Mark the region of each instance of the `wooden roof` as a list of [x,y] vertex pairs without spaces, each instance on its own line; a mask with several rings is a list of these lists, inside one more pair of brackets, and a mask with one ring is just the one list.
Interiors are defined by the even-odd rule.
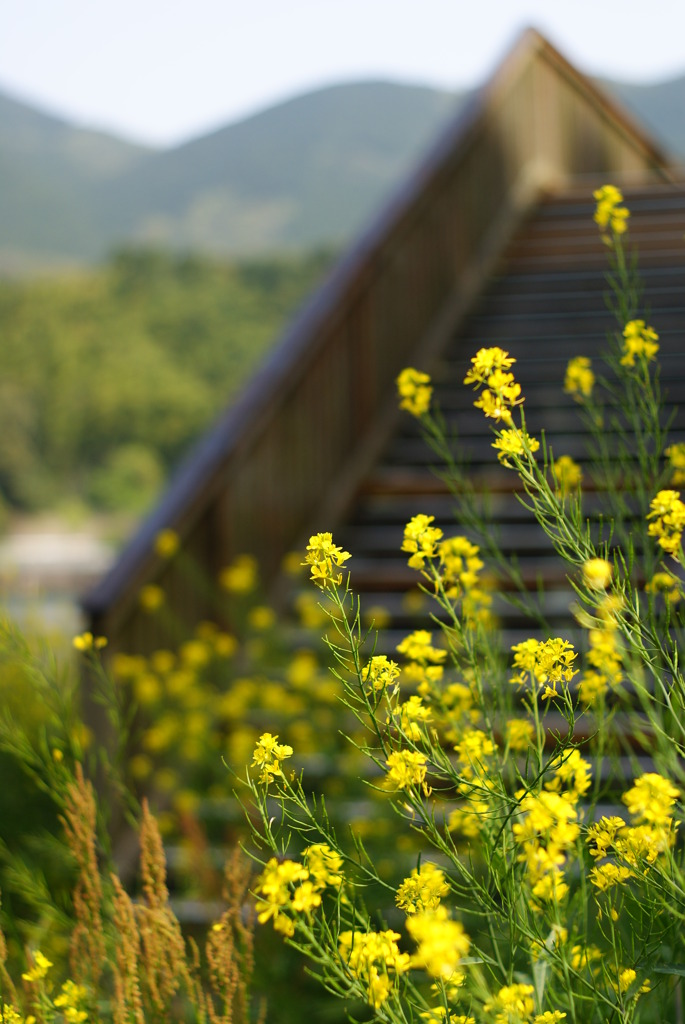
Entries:
[[[266,580],[275,576],[283,555],[313,530],[330,529],[352,505],[361,481],[366,502],[355,506],[362,521],[395,473],[425,478],[426,468],[417,453],[401,468],[390,453],[376,472],[369,473],[397,422],[394,379],[404,365],[420,362],[424,367],[440,359],[478,302],[481,312],[468,320],[473,335],[513,346],[515,340],[496,335],[505,320],[525,335],[533,321],[542,333],[528,339],[536,386],[542,393],[551,364],[540,351],[555,329],[554,316],[539,306],[545,295],[557,304],[549,258],[554,251],[558,273],[581,274],[583,301],[590,302],[593,285],[585,271],[602,253],[583,227],[591,181],[611,180],[638,185],[673,180],[668,160],[631,119],[572,66],[537,31],[527,30],[485,87],[440,138],[430,154],[303,309],[238,402],[215,424],[176,476],[168,492],[110,572],[83,602],[94,632],[106,634],[114,647],[147,648],[155,643],[150,619],[141,617],[137,598],[143,583],[162,582],[176,611],[191,623],[207,615],[202,586],[192,591],[154,551],[157,531],[170,526],[211,577],[240,552],[258,555]],[[505,252],[513,278],[487,293],[494,305],[487,309],[484,289]],[[572,191],[560,202],[542,200],[585,178],[583,201]],[[527,221],[528,229],[507,249],[518,228]],[[573,294],[572,275],[559,289]],[[527,278],[527,292],[510,282]],[[675,197],[683,194],[664,188],[659,195]],[[402,461],[415,449],[402,446]],[[579,318],[573,329],[588,328]],[[540,217],[526,221],[537,207]]]

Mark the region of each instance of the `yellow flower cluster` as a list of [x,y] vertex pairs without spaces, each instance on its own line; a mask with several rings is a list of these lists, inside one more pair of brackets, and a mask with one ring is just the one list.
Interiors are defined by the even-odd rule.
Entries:
[[495,754],[496,748],[492,741],[482,729],[464,729],[459,741],[454,747],[457,757],[459,772],[466,779],[471,780],[475,778],[482,779],[485,775],[488,767],[487,760]]
[[397,941],[400,937],[399,933],[389,930],[379,932],[343,931],[339,937],[339,951],[341,958],[354,978],[358,979],[366,987],[368,1004],[376,1009],[380,1008],[391,993],[395,976],[407,972],[411,965],[409,954],[400,951]]
[[534,991],[534,986],[520,983],[502,987],[494,998],[485,1004],[483,1008],[486,1013],[494,1013],[494,1024],[510,1024],[514,1022],[518,1024],[527,1024],[531,1021],[535,1007],[533,995]]
[[88,1018],[88,1014],[85,1008],[88,994],[85,987],[68,980],[63,985],[60,993],[54,1000],[54,1006],[62,1011],[66,1024],[85,1024]]
[[591,359],[580,356],[571,359],[566,368],[564,384],[564,391],[573,396],[575,400],[581,402],[592,394],[595,382],[595,376],[591,366]]
[[633,320],[626,324],[623,332],[624,342],[624,354],[620,361],[623,366],[634,367],[636,359],[646,362],[654,360],[659,349],[657,333],[651,327],[647,327],[644,320]]
[[45,978],[53,964],[39,949],[32,952],[31,957],[33,964],[27,971],[22,974],[22,979],[30,983],[34,983],[42,980]]
[[450,918],[445,907],[440,904],[434,911],[420,911],[409,916],[406,922],[407,930],[417,944],[417,949],[411,960],[411,965],[424,970],[433,977],[440,979],[447,985],[457,985],[462,981],[461,962],[469,954],[470,940],[461,923]]
[[669,446],[664,453],[669,460],[672,471],[671,482],[674,486],[679,486],[685,483],[685,443],[679,443]]
[[438,547],[442,584],[447,598],[452,601],[461,600],[461,617],[466,627],[479,623],[487,629],[493,622],[490,610],[492,603],[492,596],[484,586],[479,574],[484,565],[479,555],[479,547],[462,535],[442,540]]
[[426,630],[417,630],[405,637],[397,646],[396,650],[409,661],[402,669],[402,676],[406,681],[417,684],[419,692],[427,696],[442,679],[444,672],[443,664],[447,656],[447,650],[432,646],[432,634]]
[[[84,1024],[88,1019],[87,1005],[88,993],[87,989],[71,980],[67,980],[62,985],[59,994],[52,999],[48,994],[52,988],[52,984],[48,982],[41,998],[41,1020],[54,1018],[54,1010],[59,1010],[65,1024]],[[32,966],[22,974],[22,979],[30,985],[34,985],[43,982],[53,965],[39,949],[31,953]],[[0,1024],[36,1024],[37,1018],[33,1015],[24,1017],[14,1006],[3,1002],[0,1006]],[[48,1018],[43,1018],[48,1000],[52,1000]]]
[[407,564],[414,569],[423,570],[426,557],[431,559],[437,556],[437,546],[443,535],[443,531],[439,528],[431,526],[435,517],[417,513],[406,526],[401,550],[411,554]]
[[644,875],[659,856],[667,852],[675,841],[676,824],[672,815],[675,803],[681,792],[666,779],[656,773],[645,773],[622,797],[634,822],[630,826],[619,816],[605,816],[588,828],[587,839],[591,854],[599,863],[590,873],[591,882],[599,893],[613,895],[614,887],[621,887],[633,877]]
[[342,572],[338,571],[351,556],[349,552],[343,550],[332,542],[332,534],[328,532],[322,532],[310,537],[304,564],[310,567],[312,581],[318,586],[323,589],[330,586],[339,586],[342,582]]
[[498,459],[502,465],[508,467],[512,465],[510,460],[512,456],[521,457],[536,452],[540,446],[538,440],[532,437],[523,429],[512,428],[503,430],[492,445],[498,452]]
[[386,760],[388,771],[386,775],[388,786],[396,790],[407,790],[417,785],[421,786],[426,796],[430,792],[425,781],[427,766],[427,759],[425,755],[416,751],[401,750],[392,752]]
[[540,903],[551,901],[557,903],[569,892],[563,872],[568,857],[580,833],[578,802],[590,787],[590,766],[575,749],[566,754],[554,772],[554,776],[541,791],[519,794],[521,819],[513,825],[514,840],[522,849],[517,859],[524,864],[533,896]]
[[619,635],[613,620],[607,619],[601,628],[589,629],[589,649],[585,659],[588,666],[584,673],[579,685],[579,698],[582,703],[592,707],[599,698],[604,696],[609,688],[616,689],[623,680],[623,661]]
[[364,670],[363,677],[364,684],[375,692],[385,691],[392,695],[397,690],[400,671],[397,664],[384,655],[377,655],[372,657]]
[[253,754],[252,765],[262,769],[259,778],[260,784],[269,785],[275,777],[284,775],[281,766],[282,761],[292,756],[294,750],[291,746],[277,743],[278,737],[268,733],[264,733],[260,737]]
[[36,1024],[36,1018],[32,1015],[26,1018],[12,1005],[3,1002],[0,1005],[0,1024]]
[[661,594],[669,604],[675,604],[681,600],[682,596],[682,582],[676,577],[667,572],[657,572],[645,586],[646,592],[654,595]]
[[606,559],[600,558],[593,558],[588,560],[582,565],[583,579],[586,585],[592,589],[599,590],[607,589],[611,581],[613,573],[613,566]]
[[454,1014],[448,1011],[444,1005],[439,1005],[419,1014],[420,1019],[427,1022],[425,1024],[476,1024],[475,1018],[469,1015],[459,1014]]
[[84,632],[84,633],[74,637],[72,642],[75,649],[81,652],[85,652],[93,650],[99,650],[103,648],[107,645],[107,638],[100,636],[96,637],[90,632]]
[[410,660],[423,663],[440,664],[445,661],[448,652],[444,649],[437,648],[432,645],[432,634],[426,630],[417,630],[410,634],[396,646],[397,651],[402,654]]
[[219,574],[219,585],[231,594],[246,594],[255,590],[258,584],[258,564],[254,556],[245,553],[237,556],[232,563],[225,567]]
[[501,988],[495,997],[485,1004],[483,1008],[486,1013],[494,1014],[493,1024],[558,1024],[567,1017],[567,1013],[556,1010],[535,1014],[534,985],[518,983]]
[[512,409],[524,402],[520,386],[515,380],[513,373],[508,372],[516,360],[499,347],[481,348],[471,360],[471,368],[464,379],[464,384],[473,384],[476,391],[484,386],[485,390],[474,403],[474,407],[482,409],[486,417],[491,418],[500,423],[512,425]]
[[619,205],[623,202],[623,196],[620,190],[614,185],[607,184],[592,193],[597,203],[594,218],[600,229],[605,234],[607,226],[614,235],[622,235],[627,229],[627,221],[630,215],[629,210]]
[[431,862],[423,862],[420,867],[412,870],[411,875],[402,882],[397,890],[396,901],[398,907],[410,915],[422,912],[436,910],[440,903],[441,899],[449,893],[449,888],[443,871]]
[[396,380],[400,402],[400,407],[416,417],[420,417],[429,411],[432,394],[431,379],[429,375],[413,368],[405,368],[399,375]]
[[304,853],[305,864],[290,860],[279,861],[275,858],[271,858],[257,881],[255,893],[258,897],[256,908],[259,923],[264,923],[273,919],[273,929],[289,937],[295,933],[295,919],[299,913],[308,915],[321,904],[323,891],[329,886],[338,890],[342,883],[342,860],[338,854],[325,844],[316,844],[307,848]]
[[563,455],[554,460],[552,467],[556,490],[560,497],[564,498],[577,491],[581,484],[582,478],[582,471],[580,466],[569,456]]
[[153,614],[162,608],[165,602],[165,594],[163,589],[157,584],[147,584],[141,588],[138,597],[140,606],[146,613]]
[[520,752],[524,752],[528,750],[533,740],[535,731],[533,723],[529,720],[524,718],[509,719],[505,724],[505,738],[507,746],[513,751]]
[[678,558],[681,548],[682,534],[685,527],[685,504],[680,499],[680,493],[673,490],[661,490],[652,501],[647,519],[655,520],[648,525],[648,534],[657,538],[659,546],[674,558]]
[[549,639],[543,642],[531,638],[511,647],[514,655],[513,666],[517,671],[510,679],[511,683],[522,686],[528,682],[531,688],[547,684],[542,694],[544,698],[558,696],[556,686],[561,683],[569,683],[578,672],[572,667],[577,654],[570,643],[559,638]]
[[646,773],[638,779],[633,787],[624,794],[623,801],[626,805],[631,816],[640,824],[644,823],[659,827],[669,828],[673,825],[672,812],[676,801],[680,795],[680,791],[667,779],[656,773]]
[[180,539],[178,534],[170,528],[166,528],[159,531],[156,536],[154,542],[154,550],[159,557],[166,560],[171,559],[178,552],[180,545]]
[[411,568],[423,571],[426,559],[438,559],[438,565],[433,567],[436,592],[441,584],[446,597],[452,601],[462,600],[461,614],[466,626],[479,622],[487,626],[490,622],[489,608],[492,602],[491,596],[480,584],[478,575],[483,566],[478,547],[462,535],[444,539],[442,530],[431,525],[435,517],[419,513],[412,518],[405,528],[402,550],[411,554],[408,563]]
[[431,708],[425,705],[421,696],[417,695],[412,695],[397,708],[400,728],[405,737],[415,743],[426,739],[425,732],[425,725],[431,721],[432,715]]

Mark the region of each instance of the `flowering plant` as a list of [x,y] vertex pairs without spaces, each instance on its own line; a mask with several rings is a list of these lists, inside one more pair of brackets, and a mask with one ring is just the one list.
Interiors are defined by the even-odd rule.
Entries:
[[[446,461],[464,532],[448,537],[430,514],[417,513],[406,526],[402,548],[435,606],[435,632],[416,630],[398,645],[399,665],[378,635],[365,629],[343,552],[327,533],[311,538],[307,559],[331,625],[328,642],[343,704],[365,728],[366,786],[395,808],[398,856],[379,866],[354,828],[345,836],[331,824],[325,802],[307,797],[305,774],[282,764],[266,775],[261,765],[278,738],[264,734],[243,783],[250,791],[253,831],[262,870],[255,889],[260,921],[272,925],[305,957],[328,991],[345,1000],[350,1013],[365,1002],[378,1021],[466,1024],[590,1024],[674,1020],[685,963],[681,924],[685,901],[685,865],[678,835],[685,746],[685,681],[678,656],[682,627],[678,607],[685,508],[677,491],[669,490],[658,378],[657,335],[638,315],[639,282],[624,249],[628,215],[618,188],[599,189],[596,219],[610,252],[616,330],[600,375],[585,356],[570,361],[564,385],[579,403],[593,442],[593,478],[606,494],[611,530],[601,533],[583,513],[582,467],[526,430],[523,388],[515,378],[515,356],[495,345],[476,352],[464,381],[478,392],[474,405],[492,422],[498,461],[517,476],[524,504],[545,531],[571,579],[581,642],[545,633],[544,614],[488,535],[432,399],[429,375],[408,369],[397,378],[402,407],[420,420],[426,440]],[[507,597],[531,615],[536,634],[506,650],[497,638],[492,593],[484,583],[484,568],[508,578]],[[617,451],[608,451],[603,425],[609,416],[623,431]],[[412,833],[419,848],[402,859],[402,834]],[[627,490],[642,513],[638,522],[623,498]],[[680,472],[680,447],[670,446],[671,466]]]

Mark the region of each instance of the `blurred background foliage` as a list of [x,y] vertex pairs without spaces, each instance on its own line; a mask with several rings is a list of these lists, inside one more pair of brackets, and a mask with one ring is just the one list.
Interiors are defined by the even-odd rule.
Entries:
[[48,510],[76,497],[93,510],[141,513],[157,495],[171,469],[213,419],[238,392],[288,318],[332,262],[332,253],[322,250],[299,256],[233,263],[150,250],[120,250],[102,268],[37,281],[0,281],[0,434],[0,498],[12,508],[25,511]]

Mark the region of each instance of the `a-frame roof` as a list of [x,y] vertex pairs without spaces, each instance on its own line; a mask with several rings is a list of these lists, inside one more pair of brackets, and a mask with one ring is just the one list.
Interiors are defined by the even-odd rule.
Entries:
[[394,380],[403,365],[429,362],[440,354],[479,294],[518,225],[542,198],[585,176],[601,176],[635,184],[673,180],[669,162],[635,122],[533,30],[528,30],[460,116],[446,129],[430,153],[300,313],[237,403],[216,423],[178,473],[165,496],[106,577],[84,600],[93,630],[130,649],[154,645],[150,622],[139,612],[138,595],[143,583],[162,582],[175,609],[191,622],[207,615],[202,588],[193,593],[155,551],[154,540],[161,528],[174,528],[186,549],[212,577],[237,554],[250,551],[258,557],[266,580],[275,574],[285,553],[311,530],[328,529],[340,518],[396,422]]

